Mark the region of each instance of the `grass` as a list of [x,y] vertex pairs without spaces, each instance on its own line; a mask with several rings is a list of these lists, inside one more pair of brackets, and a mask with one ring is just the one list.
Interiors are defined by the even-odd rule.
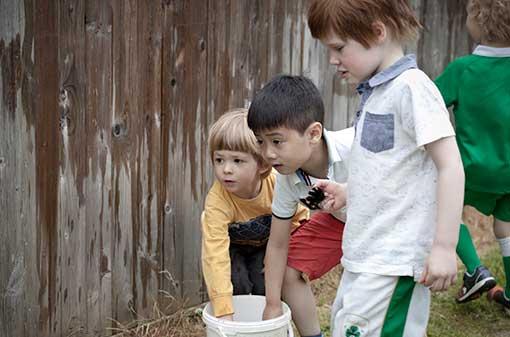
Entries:
[[[510,337],[510,318],[501,307],[488,301],[485,296],[477,300],[464,304],[456,304],[455,297],[461,282],[463,269],[459,266],[459,282],[447,292],[433,294],[427,337]],[[137,328],[123,331],[122,336],[153,337],[191,337],[206,336],[200,316],[200,310],[196,308],[190,309],[183,309],[171,316],[157,316],[161,318],[150,323],[141,325]],[[469,227],[482,258],[482,262],[490,269],[500,284],[504,284],[505,279],[498,247],[494,240],[492,232],[492,219],[482,216],[472,209],[465,208],[464,218]],[[317,305],[321,326],[325,333],[325,337],[330,337],[330,307],[335,296],[342,268],[337,267],[317,281],[313,282],[312,287],[317,300]],[[294,335],[299,336],[296,331]]]
[[[446,292],[433,294],[432,298],[431,311],[427,337],[510,337],[510,318],[500,306],[487,300],[485,296],[477,300],[464,304],[459,305],[455,301],[456,294],[461,284],[463,269],[459,262],[459,272],[457,284]],[[504,284],[505,280],[499,248],[492,233],[492,218],[483,216],[470,207],[466,207],[463,217],[468,225],[479,252],[482,257],[482,263],[488,267],[496,278],[499,284]],[[320,322],[326,336],[330,337],[330,307],[335,295],[341,272],[341,268],[337,267],[312,285],[317,301]]]
[[[456,337],[461,335],[464,337],[495,337],[510,336],[510,317],[504,311],[501,306],[487,300],[486,296],[483,296],[479,299],[460,305],[455,303],[453,299],[459,287],[456,287],[445,293],[438,293],[433,295],[430,321],[428,331],[428,337]],[[500,284],[504,283],[504,273],[502,269],[501,257],[497,246],[491,246],[489,250],[484,256],[482,261],[493,273]]]
[[197,308],[192,308],[188,309],[181,309],[172,315],[160,317],[149,322],[131,322],[139,325],[135,328],[124,327],[117,323],[117,328],[113,329],[115,333],[114,337],[201,337],[205,335],[200,313],[201,313],[201,310]]
[[[457,285],[442,293],[434,293],[432,297],[431,314],[429,322],[427,337],[497,337],[510,336],[510,318],[499,305],[488,301],[485,295],[474,301],[460,305],[455,302],[455,296],[461,284],[458,280]],[[321,326],[325,332],[325,336],[330,337],[330,307],[335,295],[341,268],[337,268],[312,285],[316,296]],[[504,284],[504,276],[499,249],[493,242],[489,247],[486,247],[482,261],[493,273],[500,284]],[[462,279],[462,271],[459,271],[459,280]]]

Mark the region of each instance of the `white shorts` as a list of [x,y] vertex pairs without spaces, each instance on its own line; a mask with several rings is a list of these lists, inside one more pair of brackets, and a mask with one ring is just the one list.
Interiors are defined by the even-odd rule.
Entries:
[[428,288],[415,282],[412,277],[404,276],[387,276],[365,273],[354,273],[344,270],[331,313],[332,337],[421,337],[425,336],[429,316],[430,300],[430,292]]

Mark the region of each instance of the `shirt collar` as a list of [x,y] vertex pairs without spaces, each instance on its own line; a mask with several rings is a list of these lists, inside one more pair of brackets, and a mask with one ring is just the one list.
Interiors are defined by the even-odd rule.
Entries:
[[487,46],[485,45],[477,45],[473,52],[474,55],[490,57],[510,57],[510,47],[500,48]]
[[417,68],[416,57],[414,54],[409,54],[404,56],[397,61],[389,67],[376,74],[369,79],[360,83],[357,88],[358,92],[361,94],[369,88],[373,88],[380,85],[392,80],[397,77],[405,71],[410,69]]
[[[343,161],[335,147],[331,138],[330,132],[323,128],[323,136],[327,146],[328,156],[328,170],[334,163]],[[303,171],[299,172],[296,171],[292,176],[292,180],[294,185],[295,185],[301,182],[306,184],[305,180],[309,177],[300,177],[301,172],[304,173]]]

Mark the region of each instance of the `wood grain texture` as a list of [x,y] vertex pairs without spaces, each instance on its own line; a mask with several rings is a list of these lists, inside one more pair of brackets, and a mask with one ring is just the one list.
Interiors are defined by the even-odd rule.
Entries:
[[[207,190],[214,180],[206,144],[209,126],[228,109],[248,106],[257,90],[274,75],[282,73],[302,74],[311,78],[323,95],[326,111],[324,124],[328,129],[336,130],[350,125],[359,102],[354,89],[336,78],[325,48],[309,34],[306,22],[308,0],[0,0],[0,336],[101,336],[111,334],[118,322],[129,325],[137,320],[153,317],[155,306],[167,313],[181,306],[199,303],[207,300],[200,267],[200,216]],[[419,65],[433,78],[453,59],[469,52],[472,45],[464,26],[466,0],[411,0],[424,27],[418,40],[406,46],[408,51],[417,53]]]

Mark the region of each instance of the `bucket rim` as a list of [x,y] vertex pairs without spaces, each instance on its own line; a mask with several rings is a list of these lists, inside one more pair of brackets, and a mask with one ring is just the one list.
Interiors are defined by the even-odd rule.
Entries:
[[[265,320],[254,322],[231,321],[219,319],[208,313],[206,309],[211,307],[211,303],[209,301],[202,312],[202,319],[208,328],[217,329],[218,325],[223,330],[228,332],[232,331],[241,332],[263,332],[288,326],[291,321],[291,313],[290,309],[286,303],[282,301],[282,304],[284,313],[280,316],[269,320]],[[258,295],[236,295],[237,297],[265,297]]]

